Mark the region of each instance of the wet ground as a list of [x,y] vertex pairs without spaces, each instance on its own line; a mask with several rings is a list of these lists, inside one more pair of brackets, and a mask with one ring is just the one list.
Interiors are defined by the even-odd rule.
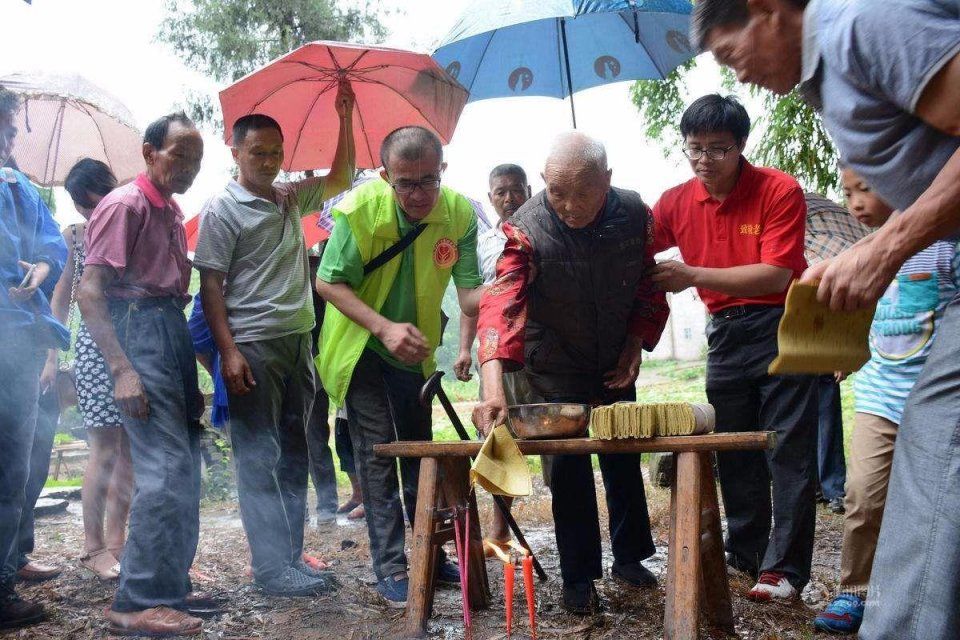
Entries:
[[[247,548],[235,503],[205,506],[202,513],[201,541],[194,567],[196,589],[225,591],[230,600],[230,611],[205,623],[203,637],[212,640],[280,639],[285,640],[361,640],[399,637],[403,613],[386,608],[373,587],[374,577],[370,569],[365,525],[345,521],[308,527],[307,551],[330,562],[343,586],[335,595],[317,598],[280,599],[262,595],[245,575]],[[664,566],[666,557],[668,491],[648,487],[648,497],[658,553],[649,561],[649,567],[661,577],[658,589],[638,590],[605,577],[597,586],[607,608],[600,614],[586,619],[569,615],[559,609],[559,569],[550,517],[550,499],[539,478],[535,478],[535,495],[518,502],[514,513],[552,580],[536,584],[539,638],[605,639],[624,638],[654,639],[662,636]],[[26,640],[57,639],[69,640],[106,637],[102,609],[110,604],[114,586],[102,583],[80,569],[77,561],[82,549],[82,528],[79,502],[73,501],[65,514],[39,520],[36,558],[60,563],[66,568],[60,579],[20,589],[25,596],[44,600],[52,614],[48,623],[4,636]],[[738,632],[734,637],[704,628],[704,638],[795,639],[812,637],[810,623],[817,610],[824,605],[836,583],[842,518],[820,508],[818,517],[813,579],[798,603],[757,605],[743,597],[752,585],[743,575],[730,577]],[[487,562],[494,603],[488,610],[473,613],[473,640],[493,640],[505,637],[501,563]],[[464,638],[459,590],[438,590],[429,630],[431,638],[457,640]],[[517,580],[513,638],[529,638],[522,580]],[[489,522],[491,506],[488,496],[480,497],[482,522]],[[598,493],[603,494],[598,475]]]

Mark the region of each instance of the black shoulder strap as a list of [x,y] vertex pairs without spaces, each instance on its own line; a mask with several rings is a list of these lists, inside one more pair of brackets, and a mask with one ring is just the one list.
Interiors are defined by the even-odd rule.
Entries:
[[402,252],[413,243],[426,228],[427,224],[418,224],[395,243],[364,265],[364,276],[368,275],[386,264]]

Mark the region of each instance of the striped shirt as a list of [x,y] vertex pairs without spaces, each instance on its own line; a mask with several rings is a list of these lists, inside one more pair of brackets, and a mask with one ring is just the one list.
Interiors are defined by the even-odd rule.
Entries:
[[856,411],[880,416],[899,425],[906,399],[926,362],[939,323],[946,307],[960,292],[960,252],[955,242],[939,241],[914,256],[904,264],[878,304],[870,335],[871,359],[856,376],[855,383]]

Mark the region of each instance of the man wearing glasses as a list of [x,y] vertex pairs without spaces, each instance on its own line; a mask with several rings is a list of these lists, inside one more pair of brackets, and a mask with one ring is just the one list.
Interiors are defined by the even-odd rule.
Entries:
[[730,452],[717,454],[722,496],[729,528],[726,546],[728,564],[758,579],[749,596],[756,600],[795,599],[809,580],[815,527],[816,441],[818,424],[817,383],[815,376],[767,376],[767,367],[777,353],[777,331],[788,285],[805,270],[804,245],[806,206],[803,192],[794,178],[774,169],[753,167],[742,155],[751,124],[746,110],[733,98],[710,94],[692,103],[679,123],[686,153],[696,178],[665,192],[654,208],[656,251],[678,246],[684,262],[661,262],[652,277],[664,291],[677,292],[695,286],[711,315],[708,327],[707,396],[717,413],[718,431],[776,431],[778,445],[769,452]]
[[[431,410],[418,404],[419,389],[436,367],[434,357],[441,335],[441,302],[451,277],[456,287],[461,310],[468,316],[477,316],[482,281],[476,255],[477,223],[473,207],[465,197],[440,184],[444,168],[441,142],[432,132],[420,127],[404,127],[389,134],[381,145],[382,179],[368,182],[355,189],[332,210],[336,222],[318,271],[317,291],[327,302],[317,366],[324,386],[336,406],[347,406],[358,474],[364,499],[373,565],[378,579],[377,589],[390,606],[400,608],[406,605],[408,583],[403,515],[394,460],[374,456],[373,446],[399,439],[432,440]],[[416,459],[400,459],[404,504],[411,523],[414,518],[419,465]],[[459,585],[459,572],[444,560],[437,573],[440,583]]]

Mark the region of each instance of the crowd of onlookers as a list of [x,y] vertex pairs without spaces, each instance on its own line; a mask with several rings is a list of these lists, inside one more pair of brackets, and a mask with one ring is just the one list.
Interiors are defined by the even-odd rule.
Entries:
[[[960,528],[956,516],[960,470],[960,252],[960,5],[953,0],[896,0],[881,12],[860,0],[700,0],[693,15],[694,40],[745,80],[783,94],[796,88],[820,113],[842,156],[841,180],[849,214],[874,231],[840,254],[811,265],[804,254],[808,228],[837,206],[777,169],[753,166],[744,155],[752,120],[736,99],[711,94],[692,102],[677,125],[693,178],[664,192],[651,208],[633,191],[616,188],[603,144],[577,131],[558,136],[543,164],[544,191],[533,195],[523,168],[500,164],[489,175],[489,195],[498,223],[481,232],[472,202],[443,184],[443,149],[437,136],[423,127],[401,127],[382,140],[380,176],[355,185],[352,89],[341,82],[335,102],[340,126],[333,166],[326,176],[279,183],[285,134],[270,116],[250,113],[229,124],[237,176],[203,205],[192,261],[176,195],[190,189],[203,161],[204,139],[184,113],[165,115],[147,126],[143,141],[144,173],[122,186],[104,163],[84,158],[71,168],[65,187],[84,222],[61,229],[15,159],[17,95],[0,87],[0,331],[0,628],[27,626],[45,619],[43,606],[18,597],[15,581],[54,579],[61,569],[33,561],[33,506],[44,485],[60,407],[74,391],[91,450],[83,483],[84,568],[118,587],[106,617],[113,634],[190,635],[203,629],[198,614],[224,607],[221,597],[193,590],[189,573],[199,542],[201,396],[197,363],[214,379],[212,422],[229,433],[253,581],[274,596],[312,596],[338,589],[337,580],[303,549],[308,477],[313,475],[320,521],[343,513],[366,522],[377,591],[388,606],[404,607],[408,593],[406,528],[415,516],[418,462],[374,456],[376,443],[432,439],[432,412],[417,401],[443,333],[441,300],[452,285],[462,312],[457,377],[472,377],[474,340],[482,388],[473,418],[481,436],[504,422],[507,405],[530,402],[609,403],[634,400],[643,353],[657,346],[669,312],[666,293],[695,288],[708,311],[706,392],[721,431],[776,431],[773,450],[718,453],[716,459],[726,522],[726,562],[755,581],[747,596],[758,601],[795,600],[811,577],[817,492],[844,516],[839,589],[814,622],[817,629],[872,638],[952,638],[960,628]],[[871,358],[855,379],[856,411],[844,480],[837,384],[851,371],[819,377],[769,375],[788,286],[795,281],[818,283],[820,299],[837,310],[877,305],[870,336]],[[564,609],[582,615],[601,609],[594,581],[604,574],[595,484],[589,455],[557,455],[544,460],[544,479],[551,491]],[[654,553],[638,455],[600,455],[613,555],[612,576],[634,587],[655,587],[658,579],[641,563]],[[329,238],[317,248],[306,247],[301,219],[337,195]],[[328,414],[333,403],[335,448],[353,487],[348,502],[338,505]],[[458,566],[442,554],[436,564],[439,583],[461,585]],[[507,523],[498,516],[489,537],[493,544],[509,542]],[[201,281],[189,319],[191,269]],[[654,256],[673,247],[683,259],[657,262]]]

